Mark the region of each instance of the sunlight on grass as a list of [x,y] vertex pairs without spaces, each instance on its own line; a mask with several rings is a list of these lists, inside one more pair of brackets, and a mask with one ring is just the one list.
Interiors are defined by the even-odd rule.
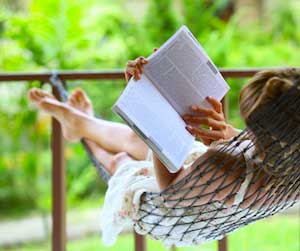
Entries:
[[[300,251],[300,221],[299,217],[293,216],[276,216],[269,219],[266,219],[243,228],[229,235],[229,250],[256,251],[256,250],[271,251],[278,251],[282,250],[291,251]],[[94,251],[98,250],[115,251],[134,250],[134,242],[133,235],[125,234],[119,237],[115,245],[111,247],[106,247],[102,245],[100,236],[96,235],[79,240],[68,241],[67,251]],[[200,246],[192,247],[177,248],[178,251],[194,251],[198,250],[205,251],[213,251],[217,250],[217,242],[210,242],[212,243],[207,243]],[[44,244],[36,245],[28,245],[9,250],[13,251],[45,251],[50,250],[50,246],[49,242]],[[147,251],[164,251],[169,249],[163,247],[161,243],[147,238]]]

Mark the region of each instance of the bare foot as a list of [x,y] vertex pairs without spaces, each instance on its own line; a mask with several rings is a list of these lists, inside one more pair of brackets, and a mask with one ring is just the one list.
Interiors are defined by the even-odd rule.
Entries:
[[29,91],[28,96],[30,101],[39,109],[49,114],[59,121],[62,127],[63,134],[66,140],[73,142],[79,141],[81,137],[80,134],[80,123],[86,115],[70,106],[57,100],[54,96],[40,89],[34,88]]
[[68,101],[67,103],[74,108],[90,116],[94,116],[94,113],[92,104],[90,100],[84,91],[80,89],[77,89],[73,91],[69,97]]

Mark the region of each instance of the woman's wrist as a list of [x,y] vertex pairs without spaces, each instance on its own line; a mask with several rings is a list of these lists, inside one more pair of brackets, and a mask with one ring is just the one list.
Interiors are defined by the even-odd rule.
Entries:
[[228,126],[227,133],[225,139],[228,139],[238,135],[240,133],[241,133],[242,130],[236,128],[229,124]]
[[233,137],[237,136],[242,130],[235,128],[231,125],[227,124],[227,127],[224,133],[223,137],[220,138],[212,141],[209,146],[211,147],[214,146],[221,144],[225,142]]

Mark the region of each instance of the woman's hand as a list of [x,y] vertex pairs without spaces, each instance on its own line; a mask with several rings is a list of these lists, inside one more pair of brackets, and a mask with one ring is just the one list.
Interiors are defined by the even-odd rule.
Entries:
[[134,60],[128,61],[126,65],[125,74],[126,81],[128,82],[131,77],[134,77],[135,80],[139,80],[140,79],[140,75],[143,74],[143,65],[148,63],[148,62],[144,57],[140,56]]
[[[183,118],[187,125],[186,127],[189,132],[196,137],[196,139],[200,140],[206,145],[210,145],[214,141],[221,139],[227,139],[236,135],[240,132],[229,124],[226,123],[222,107],[222,103],[212,97],[207,97],[207,101],[212,105],[213,109],[205,108],[200,106],[194,105],[191,106],[190,109],[192,113],[183,115]],[[202,124],[209,127],[209,129],[200,128]]]
[[[129,81],[131,77],[134,77],[135,80],[139,80],[140,79],[140,75],[143,74],[143,66],[149,62],[143,57],[141,56],[134,60],[128,61],[126,65],[125,73],[125,77],[127,82]],[[157,48],[155,48],[154,47],[153,52],[156,52],[157,50]]]

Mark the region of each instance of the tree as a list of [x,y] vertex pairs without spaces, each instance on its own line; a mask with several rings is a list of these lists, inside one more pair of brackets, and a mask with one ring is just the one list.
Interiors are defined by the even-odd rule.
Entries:
[[223,11],[226,11],[230,4],[230,1],[226,0],[219,0],[215,1],[207,0],[182,0],[183,14],[184,18],[184,22],[191,30],[196,37],[198,37],[209,29],[219,28],[220,24],[222,23]]
[[179,23],[172,5],[173,1],[169,0],[151,0],[146,14],[145,19],[144,25],[149,38],[153,42],[161,44],[167,39],[176,31],[179,26]]
[[243,16],[240,20],[240,24],[247,24],[252,23],[256,21],[258,21],[262,18],[263,6],[263,1],[261,0],[235,0],[235,10],[237,11],[242,9],[246,10],[243,12]]

